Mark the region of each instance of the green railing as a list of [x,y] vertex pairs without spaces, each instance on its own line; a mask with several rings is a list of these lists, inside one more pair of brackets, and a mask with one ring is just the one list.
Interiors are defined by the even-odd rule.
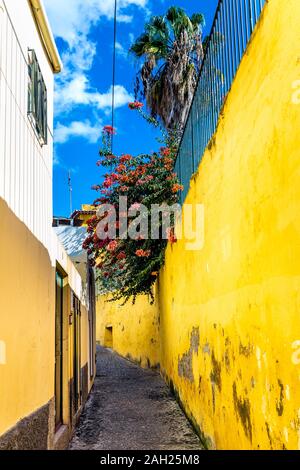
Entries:
[[184,188],[181,194],[181,203],[183,203],[188,191],[191,177],[198,167],[206,147],[215,131],[224,101],[233,81],[246,48],[266,0],[219,0],[211,32],[204,56],[195,93],[179,148],[175,169]]

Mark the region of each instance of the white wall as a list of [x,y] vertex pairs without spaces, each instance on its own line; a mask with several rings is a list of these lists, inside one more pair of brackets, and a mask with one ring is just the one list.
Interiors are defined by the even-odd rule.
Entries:
[[68,282],[71,288],[76,295],[87,309],[89,305],[88,300],[87,285],[85,276],[82,276],[76,268],[71,259],[68,255],[65,249],[54,230],[52,232],[52,255],[53,257],[52,262],[54,266],[57,262],[63,269],[68,276]]
[[[7,203],[19,219],[23,221],[30,230],[43,244],[50,252],[51,248],[52,227],[52,176],[53,154],[53,95],[54,79],[52,70],[42,44],[27,0],[0,0],[0,195]],[[27,116],[27,101],[28,79],[27,54],[28,48],[35,50],[47,89],[48,97],[48,144],[41,147],[34,130]]]

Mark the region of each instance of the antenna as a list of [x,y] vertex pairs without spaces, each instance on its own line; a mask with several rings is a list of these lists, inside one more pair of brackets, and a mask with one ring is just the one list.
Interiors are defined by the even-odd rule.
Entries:
[[[117,0],[115,0],[114,9],[114,40],[113,59],[113,63],[112,84],[112,128],[114,128],[115,122],[115,94],[116,72],[116,51],[117,29]],[[113,143],[114,137],[112,133],[111,138],[111,150],[113,154]]]
[[70,205],[70,216],[71,216],[73,212],[72,205],[72,193],[73,189],[72,188],[71,175],[71,171],[69,171],[68,174],[68,185],[69,189]]

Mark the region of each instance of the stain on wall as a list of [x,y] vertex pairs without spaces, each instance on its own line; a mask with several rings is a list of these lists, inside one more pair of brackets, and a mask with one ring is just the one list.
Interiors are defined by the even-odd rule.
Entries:
[[193,368],[193,358],[194,354],[198,354],[200,339],[199,328],[195,327],[197,328],[193,328],[190,338],[190,347],[188,352],[184,353],[182,357],[178,359],[178,373],[180,377],[183,377],[192,382],[194,381]]

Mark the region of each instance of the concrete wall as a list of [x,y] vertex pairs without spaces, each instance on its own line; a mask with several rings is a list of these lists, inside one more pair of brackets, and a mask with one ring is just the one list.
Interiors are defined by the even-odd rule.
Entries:
[[[156,367],[159,362],[160,349],[159,342],[159,320],[157,299],[153,306],[150,303],[148,297],[138,297],[134,305],[130,301],[122,307],[122,302],[108,302],[109,297],[105,296],[98,296],[96,307],[97,317],[96,338],[98,343],[106,347],[112,348],[121,355],[130,359],[138,363],[143,367]],[[112,331],[112,338],[110,332],[110,331]]]

